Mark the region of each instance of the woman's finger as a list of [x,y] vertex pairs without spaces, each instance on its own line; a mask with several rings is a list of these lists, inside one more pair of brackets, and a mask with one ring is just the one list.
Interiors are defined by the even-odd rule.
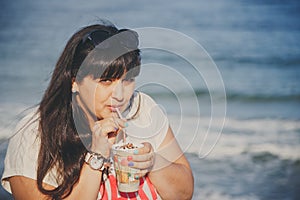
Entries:
[[93,129],[92,128],[93,132],[94,132],[98,134],[103,133],[106,137],[108,133],[115,132],[120,129],[124,127],[122,126],[125,126],[125,122],[123,120],[111,117],[110,118],[106,118],[95,122]]
[[115,132],[120,128],[118,124],[111,118],[107,118],[96,122],[93,128],[93,130],[94,134],[99,135],[101,135],[107,137],[110,133]]
[[152,160],[154,156],[154,152],[149,152],[151,153],[144,154],[132,155],[131,158],[132,156],[132,161],[139,162],[148,161]]
[[140,169],[146,169],[150,170],[153,166],[154,162],[154,157],[153,157],[149,160],[142,161],[140,162],[134,161],[129,159],[130,161],[128,162],[128,166],[133,168]]
[[153,149],[151,144],[147,142],[146,142],[142,144],[144,145],[144,146],[135,150],[134,153],[136,155],[147,154],[153,152]]

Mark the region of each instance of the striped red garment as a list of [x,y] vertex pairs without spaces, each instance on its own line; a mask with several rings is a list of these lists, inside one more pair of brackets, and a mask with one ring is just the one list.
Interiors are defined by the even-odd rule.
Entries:
[[126,193],[122,192],[118,192],[117,186],[116,179],[114,175],[110,174],[107,179],[103,184],[102,183],[100,188],[99,193],[97,200],[155,200],[159,198],[158,194],[157,194],[156,190],[150,180],[147,176],[145,177],[140,178],[140,183],[139,190],[136,192]]

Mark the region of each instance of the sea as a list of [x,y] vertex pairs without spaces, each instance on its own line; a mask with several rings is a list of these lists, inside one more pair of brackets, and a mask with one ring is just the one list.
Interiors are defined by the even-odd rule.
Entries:
[[[142,71],[137,80],[137,90],[145,92],[154,98],[166,114],[176,137],[191,165],[194,177],[194,200],[300,200],[300,22],[300,0],[216,0],[212,1],[200,0],[189,0],[183,1],[165,0],[139,1],[95,0],[83,1],[77,0],[53,1],[15,0],[0,0],[0,175],[3,170],[3,163],[9,138],[13,135],[15,125],[25,114],[27,109],[38,104],[49,81],[56,62],[70,36],[81,27],[95,23],[114,23],[117,27],[135,29],[139,35],[142,54]],[[0,200],[9,200],[13,197],[0,187]]]

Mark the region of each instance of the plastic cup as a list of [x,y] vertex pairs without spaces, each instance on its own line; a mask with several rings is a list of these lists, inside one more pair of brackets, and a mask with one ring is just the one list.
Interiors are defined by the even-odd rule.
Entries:
[[139,186],[140,182],[139,177],[137,180],[136,177],[136,173],[137,175],[140,171],[141,170],[137,169],[127,166],[130,161],[128,161],[128,156],[130,156],[134,154],[135,149],[143,147],[143,144],[133,145],[133,146],[137,148],[126,149],[128,148],[123,148],[124,144],[114,144],[112,147],[112,153],[116,175],[117,184],[119,192],[135,192],[139,190]]

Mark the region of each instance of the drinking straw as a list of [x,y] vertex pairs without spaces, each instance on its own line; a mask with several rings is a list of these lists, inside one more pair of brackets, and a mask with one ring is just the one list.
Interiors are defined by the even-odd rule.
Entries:
[[[122,115],[119,109],[117,108],[115,109],[120,119],[125,119]],[[126,141],[126,132],[124,128],[123,130],[123,142],[125,145]]]

